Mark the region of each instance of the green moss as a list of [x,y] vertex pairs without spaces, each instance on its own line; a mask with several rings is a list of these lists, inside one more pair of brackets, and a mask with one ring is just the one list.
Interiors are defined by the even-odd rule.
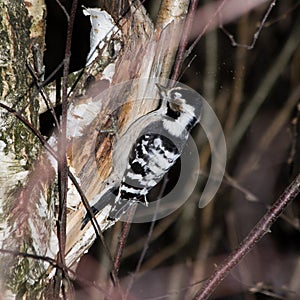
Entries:
[[[13,267],[7,266],[7,284],[11,291],[17,294],[17,299],[21,299],[21,297],[26,293],[28,296],[28,291],[30,291],[30,299],[38,299],[43,289],[46,276],[45,270],[41,266],[43,265],[39,259],[22,257],[23,256],[14,257]],[[31,242],[27,243],[24,243],[20,249],[20,253],[34,253],[30,246]]]
[[[0,33],[1,41],[0,50],[2,62],[2,67],[0,67],[0,93],[2,100],[8,105],[18,111],[22,112],[23,116],[28,118],[31,123],[36,127],[38,123],[38,115],[39,103],[37,99],[32,99],[32,93],[30,85],[32,81],[31,75],[29,73],[26,66],[30,52],[30,19],[23,2],[17,1],[9,1],[6,6],[0,4],[1,19],[0,26]],[[4,141],[6,145],[6,152],[14,152],[16,159],[25,159],[29,162],[26,167],[27,169],[37,157],[38,151],[40,145],[36,137],[19,121],[16,118],[1,112],[1,117],[4,124],[0,133],[0,139]],[[5,21],[3,16],[6,16]]]
[[[1,101],[17,111],[35,126],[37,125],[39,103],[35,96],[36,92],[32,90],[32,79],[26,65],[27,61],[29,63],[31,41],[30,38],[30,19],[23,1],[15,0],[0,2],[0,95]],[[16,173],[29,168],[36,159],[41,148],[41,144],[28,128],[13,115],[0,108],[1,119],[0,140],[4,141],[6,147],[4,151],[12,156],[16,159],[16,165],[11,164],[16,168]],[[0,268],[6,270],[7,284],[12,291],[18,294],[17,298],[30,291],[30,295],[31,299],[36,299],[43,286],[43,281],[45,276],[43,263],[39,260],[17,256],[7,255],[5,259],[1,258],[1,264]],[[8,249],[15,249],[20,252],[29,253],[36,253],[32,245],[33,241],[26,237],[18,238],[12,238],[14,244],[10,247],[8,239],[7,243]],[[14,187],[7,193],[6,206],[5,210],[9,208],[9,200],[21,187],[23,183],[16,183]],[[21,159],[25,161],[25,165],[18,163]]]

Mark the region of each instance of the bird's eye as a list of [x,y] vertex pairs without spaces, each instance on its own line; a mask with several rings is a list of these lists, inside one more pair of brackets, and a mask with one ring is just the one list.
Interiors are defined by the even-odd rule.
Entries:
[[176,99],[180,100],[185,98],[183,96],[181,89],[180,92],[177,90],[175,89],[171,91],[170,94],[170,98],[175,100]]

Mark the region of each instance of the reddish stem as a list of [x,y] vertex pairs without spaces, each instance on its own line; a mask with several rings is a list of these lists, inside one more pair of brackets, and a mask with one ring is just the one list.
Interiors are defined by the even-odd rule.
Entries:
[[238,248],[221,264],[211,276],[197,293],[194,299],[197,300],[203,300],[208,299],[217,287],[224,279],[229,273],[235,265],[236,265],[240,262],[245,255],[249,253],[252,248],[261,240],[266,233],[270,232],[270,227],[277,219],[280,215],[295,198],[299,194],[300,190],[300,172],[292,183],[288,186],[280,197],[272,206],[251,231],[248,235],[242,242]]
[[66,152],[66,131],[67,109],[67,99],[68,79],[70,63],[71,51],[72,38],[73,28],[76,12],[78,0],[73,0],[68,24],[66,44],[64,64],[63,75],[62,107],[62,118],[60,130],[59,150],[58,171],[60,190],[59,194],[60,202],[60,210],[59,215],[58,230],[60,254],[60,260],[62,264],[65,264],[65,259],[66,229],[66,210],[67,188],[68,169],[67,165]]
[[188,44],[190,38],[190,34],[194,17],[198,4],[199,0],[193,0],[190,6],[189,10],[184,27],[184,29],[182,39],[180,43],[177,55],[175,62],[174,69],[171,80],[178,80],[179,76],[179,73],[182,67],[182,65],[186,57],[186,48]]

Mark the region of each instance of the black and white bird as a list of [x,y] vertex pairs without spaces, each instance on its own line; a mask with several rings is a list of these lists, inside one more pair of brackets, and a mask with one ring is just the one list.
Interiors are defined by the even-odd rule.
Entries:
[[[122,215],[127,212],[132,205],[139,202],[147,205],[147,195],[162,179],[179,158],[187,141],[191,129],[200,121],[202,109],[202,97],[192,89],[181,87],[166,88],[157,84],[161,101],[161,105],[159,109],[148,114],[140,118],[138,122],[134,122],[130,127],[136,126],[138,130],[137,138],[131,142],[131,147],[128,147],[128,142],[132,136],[129,130],[124,134],[124,138],[114,150],[114,168],[118,169],[118,165],[121,161],[118,156],[118,152],[124,156],[124,151],[129,150],[125,154],[126,158],[124,162],[123,174],[118,183],[108,188],[98,196],[98,199],[92,207],[94,216],[107,205],[111,204],[110,218],[115,221],[119,220]],[[82,222],[82,228],[88,223],[90,217],[87,213]]]

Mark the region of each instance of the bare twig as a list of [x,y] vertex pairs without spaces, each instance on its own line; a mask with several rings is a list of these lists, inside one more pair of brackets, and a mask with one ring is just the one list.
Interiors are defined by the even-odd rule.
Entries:
[[[67,204],[68,173],[67,159],[66,155],[67,143],[66,137],[67,119],[67,99],[68,79],[70,63],[73,26],[74,23],[78,0],[74,0],[72,3],[70,17],[68,20],[68,24],[65,53],[63,73],[62,100],[62,112],[61,123],[59,129],[58,158],[58,169],[59,199],[59,207],[57,229],[59,251],[57,259],[62,265],[65,265],[66,234]],[[54,291],[54,296],[58,298],[60,291],[61,280],[63,276],[68,282],[68,272],[63,269],[62,275],[57,269]]]
[[297,140],[299,135],[300,113],[300,102],[299,100],[297,107],[297,111],[296,115],[293,119],[291,123],[292,123],[292,141],[291,148],[288,160],[288,164],[291,165],[294,161],[296,156],[297,146]]
[[[54,107],[50,99],[49,95],[45,92],[44,88],[45,84],[45,81],[42,83],[39,82],[39,78],[38,78],[30,64],[27,63],[26,65],[33,79],[33,81],[37,89],[45,103],[45,104],[49,110],[50,108],[51,113],[53,117],[56,128],[60,127],[59,126],[59,123],[55,112]],[[62,64],[58,67],[60,68],[63,64]]]
[[[135,205],[130,208],[128,215],[127,220],[123,227],[121,235],[115,256],[113,267],[113,271],[112,275],[114,275],[113,280],[113,284],[115,285],[117,284],[119,288],[119,281],[116,281],[117,278],[122,256],[125,246],[130,229],[131,225],[131,221],[134,215],[136,209]],[[111,294],[113,286],[111,284],[109,294]]]
[[294,4],[290,7],[282,14],[278,17],[265,23],[264,27],[269,27],[274,24],[279,22],[285,19],[294,11],[295,11],[300,4],[300,2],[299,0],[295,3],[292,3]]
[[227,183],[237,190],[244,194],[246,199],[249,201],[257,202],[258,200],[257,196],[254,194],[249,190],[240,184],[239,183],[236,179],[232,177],[226,172],[225,171],[224,179],[225,177],[225,182]]
[[117,250],[115,257],[114,266],[116,271],[118,272],[120,267],[121,257],[122,259],[122,254],[124,249],[131,225],[131,223],[130,221],[133,216],[135,211],[135,207],[132,207],[130,210],[128,220],[124,225],[122,231]]
[[210,26],[212,25],[213,21],[215,21],[216,17],[220,12],[223,8],[226,2],[226,0],[222,0],[218,2],[218,6],[217,6],[215,11],[214,12],[211,17],[203,28],[202,30],[193,43],[188,49],[186,55],[187,56],[189,56],[191,52],[198,43],[202,37],[207,31]]
[[[157,214],[159,209],[160,203],[159,199],[156,203],[156,208],[153,217],[147,236],[146,240],[143,247],[142,252],[140,256],[136,267],[134,272],[131,277],[130,280],[129,284],[128,284],[125,296],[125,299],[127,299],[130,291],[133,285],[137,275],[140,270],[145,257],[147,252],[154,229],[155,223],[156,225]],[[163,184],[159,194],[157,198],[160,199],[163,195],[163,193],[165,190],[168,180],[166,177],[163,182]]]
[[[151,238],[150,242],[151,242],[157,239],[169,229],[171,225],[175,222],[181,212],[178,210],[179,211],[175,211],[172,215],[167,218],[161,220],[159,224],[159,226],[155,227],[153,233],[151,234]],[[136,253],[144,248],[145,244],[145,243],[148,239],[148,236],[146,236],[136,240],[136,241],[126,247],[125,252],[124,250],[123,258],[128,257]]]
[[[247,60],[249,53],[244,49],[239,47],[236,52],[235,57],[235,72],[234,70],[235,78],[238,78],[238,80],[235,80],[233,87],[232,95],[229,107],[229,110],[226,118],[225,127],[225,135],[229,136],[235,124],[238,117],[238,113],[241,105],[244,99],[244,89],[246,76],[246,72],[245,65],[247,65]],[[248,15],[244,15],[241,19],[238,24],[238,38],[241,42],[245,44],[249,38],[249,33],[250,21]]]
[[285,103],[284,107],[281,110],[266,129],[265,129],[263,134],[261,136],[257,141],[256,151],[250,155],[244,165],[243,172],[240,176],[246,173],[245,172],[249,173],[257,168],[262,160],[262,154],[268,149],[269,149],[271,144],[276,136],[290,118],[291,113],[295,107],[300,98],[300,84],[292,90],[290,95],[284,103]]
[[270,228],[273,224],[287,207],[296,197],[300,191],[300,172],[292,183],[287,187],[280,197],[272,206],[251,231],[248,235],[242,242],[238,248],[223,262],[211,276],[201,289],[197,293],[194,299],[203,300],[208,299],[217,287],[225,278],[229,273],[251,250],[269,231],[270,233]]
[[63,76],[62,99],[62,114],[60,130],[59,151],[58,170],[59,184],[60,188],[59,193],[60,207],[59,212],[58,233],[59,249],[59,253],[58,257],[63,264],[65,264],[66,231],[66,224],[67,202],[67,183],[68,171],[66,153],[67,146],[66,145],[66,138],[67,116],[67,99],[68,79],[70,63],[71,53],[72,36],[73,28],[77,6],[78,0],[74,0],[72,4],[70,16],[68,24],[66,44],[64,63]]
[[67,11],[66,9],[59,0],[55,0],[56,2],[59,6],[65,15],[67,19],[68,23],[70,20],[70,16]]
[[86,279],[82,276],[80,276],[73,270],[64,265],[59,264],[56,260],[50,257],[43,255],[44,256],[23,252],[10,250],[6,249],[1,249],[0,247],[0,253],[6,255],[8,254],[16,257],[20,257],[37,260],[43,261],[48,263],[54,267],[63,270],[67,269],[76,279],[78,282],[86,285],[90,287],[93,287],[101,292],[101,293],[106,294],[106,290],[97,284]]
[[[110,261],[113,266],[113,260],[109,249],[105,242],[103,234],[97,221],[90,206],[88,201],[78,182],[75,177],[69,169],[68,171],[68,175],[78,192],[81,198],[83,204],[85,208],[91,219],[91,222],[97,236],[101,241],[107,254]],[[40,132],[27,120],[19,113],[13,109],[4,104],[0,102],[0,106],[6,110],[10,113],[16,116],[17,119],[21,122],[39,139],[41,143],[50,154],[57,160],[59,159],[56,152],[48,143]],[[114,267],[112,269],[112,277],[114,282],[118,282],[117,276]],[[56,263],[61,265],[59,262]]]
[[10,113],[14,115],[19,120],[37,137],[45,148],[50,152],[53,157],[57,158],[57,156],[55,152],[47,142],[44,138],[42,134],[27,120],[20,114],[17,111],[10,107],[0,102],[0,107],[4,108],[6,110]]
[[227,30],[223,27],[223,23],[219,26],[222,31],[227,35],[230,40],[233,47],[239,47],[244,48],[248,50],[252,50],[254,47],[263,28],[265,24],[267,19],[276,3],[276,0],[273,0],[270,4],[266,12],[263,17],[262,21],[258,23],[260,24],[259,25],[256,31],[253,36],[253,38],[251,44],[238,43],[235,39],[233,35]]
[[175,62],[174,69],[171,80],[178,80],[180,71],[182,67],[182,65],[186,57],[186,48],[190,38],[190,33],[192,26],[193,21],[198,4],[199,0],[192,0],[186,20],[182,37]]
[[215,79],[217,73],[218,63],[218,42],[219,44],[217,30],[212,30],[206,34],[204,39],[205,45],[205,67],[203,71],[204,75],[203,76],[203,95],[208,102],[214,108],[216,104],[215,94],[217,89],[216,87],[217,83]]
[[299,36],[300,29],[298,22],[294,27],[294,28],[282,50],[275,62],[271,67],[269,71],[265,76],[248,106],[243,113],[237,123],[233,132],[231,140],[228,144],[229,155],[231,155],[234,150],[237,146],[248,128],[260,107],[267,97],[268,94],[278,78],[299,44],[300,41]]

